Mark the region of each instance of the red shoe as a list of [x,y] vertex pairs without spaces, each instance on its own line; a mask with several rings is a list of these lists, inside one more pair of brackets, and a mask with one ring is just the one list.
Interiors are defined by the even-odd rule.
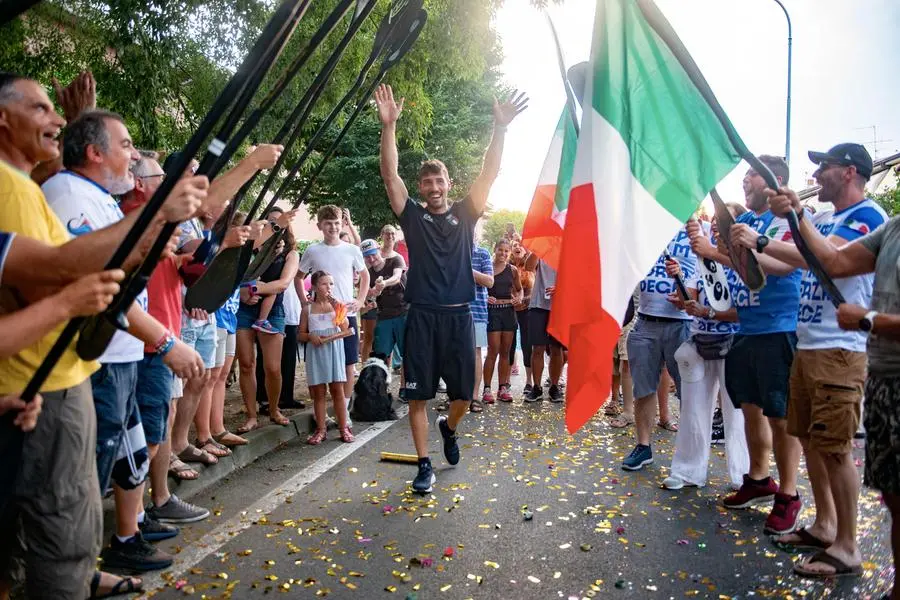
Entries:
[[722,504],[729,509],[744,509],[756,504],[766,503],[772,501],[775,497],[778,487],[770,476],[764,484],[754,483],[746,473],[743,477],[743,483],[740,489],[736,492],[725,497]]
[[797,518],[802,507],[802,502],[798,496],[789,496],[778,491],[775,495],[775,501],[772,509],[765,522],[764,533],[771,535],[781,535],[793,532],[796,527]]
[[483,404],[491,404],[491,405],[495,403],[495,399],[490,389],[486,387],[483,392],[482,399]]
[[307,440],[307,444],[312,445],[317,445],[323,442],[326,438],[326,429],[317,429]]
[[505,402],[512,402],[513,398],[511,393],[509,384],[505,384],[500,387],[498,394],[498,400]]

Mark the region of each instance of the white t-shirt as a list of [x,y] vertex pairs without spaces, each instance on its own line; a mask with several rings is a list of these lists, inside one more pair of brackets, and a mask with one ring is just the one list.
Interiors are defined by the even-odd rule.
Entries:
[[[829,296],[812,273],[806,269],[803,274],[800,285],[800,301],[797,326],[798,348],[808,350],[839,348],[856,352],[866,352],[867,333],[860,331],[846,331],[839,328],[835,308]],[[876,229],[887,221],[886,213],[878,204],[868,198],[837,213],[831,210],[817,213],[811,217],[811,222],[824,237],[834,235],[851,242]],[[873,290],[874,273],[838,279],[834,281],[848,303],[870,307]]]
[[[331,246],[321,242],[310,245],[303,254],[300,261],[299,271],[307,274],[311,274],[321,270],[330,274],[333,278],[335,283],[333,292],[334,298],[343,303],[347,303],[354,300],[354,275],[366,269],[362,254],[358,246],[341,241],[339,244]],[[354,317],[356,312],[347,314]]]
[[[645,315],[684,320],[692,320],[691,316],[686,313],[675,308],[667,299],[669,294],[678,292],[675,282],[666,272],[664,255],[661,254],[657,262],[640,284],[640,299],[638,312]],[[667,245],[667,252],[680,264],[685,280],[693,278],[697,270],[697,259],[691,248],[686,228],[684,226]]]
[[[107,191],[96,183],[70,171],[63,171],[48,179],[41,187],[50,207],[57,215],[71,236],[77,236],[110,226],[122,219],[123,215],[117,203]],[[144,356],[144,343],[126,332],[117,331],[114,335],[104,354],[98,360],[102,363],[127,363],[142,360]],[[147,291],[143,290],[136,300],[139,306],[146,311],[148,303]]]
[[283,294],[283,306],[285,317],[285,325],[292,325],[296,326],[300,324],[301,308],[301,303],[293,281],[288,286]]

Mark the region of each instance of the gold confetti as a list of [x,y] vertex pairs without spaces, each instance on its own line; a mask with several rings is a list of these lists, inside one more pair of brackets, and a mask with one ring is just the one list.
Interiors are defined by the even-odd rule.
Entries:
[[553,579],[559,579],[561,576],[561,572],[557,571],[553,573]]
[[527,578],[531,583],[535,583],[536,584],[541,582],[542,581],[538,578],[531,575],[530,574]]
[[221,572],[216,576],[220,579],[227,580],[228,578],[228,574],[223,572]]
[[484,565],[495,569],[499,569],[499,564],[495,562],[491,561],[484,561]]
[[277,581],[278,579],[279,578],[275,575],[272,574],[265,576],[265,580],[266,579],[270,581]]
[[452,588],[452,584],[447,584],[443,586],[440,589],[441,592],[445,592]]
[[389,585],[385,587],[384,590],[388,592],[393,593],[397,591],[397,587],[393,585]]

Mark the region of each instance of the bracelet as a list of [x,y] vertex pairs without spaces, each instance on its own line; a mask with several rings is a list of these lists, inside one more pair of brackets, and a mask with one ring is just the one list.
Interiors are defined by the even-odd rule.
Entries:
[[162,336],[157,340],[153,346],[157,352],[169,339],[175,337],[170,330],[166,329]]
[[168,335],[163,343],[157,346],[156,349],[157,354],[161,357],[166,356],[173,348],[175,344],[175,339],[172,335]]

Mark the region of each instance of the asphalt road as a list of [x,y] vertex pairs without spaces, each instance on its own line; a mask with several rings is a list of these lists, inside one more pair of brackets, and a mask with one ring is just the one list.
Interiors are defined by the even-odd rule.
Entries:
[[[437,435],[432,435],[433,460],[438,480],[433,494],[422,498],[408,492],[415,466],[379,462],[380,451],[413,452],[407,420],[356,429],[361,441],[347,446],[333,437],[316,449],[294,442],[250,466],[194,502],[214,508],[213,518],[187,528],[166,548],[178,554],[174,568],[145,582],[153,598],[258,598],[281,594],[290,597],[445,599],[654,598],[787,598],[880,599],[895,578],[890,557],[888,515],[876,492],[862,490],[859,534],[866,570],[860,579],[818,582],[797,578],[790,570],[795,557],[775,549],[762,532],[764,511],[726,511],[719,506],[727,487],[722,449],[714,450],[710,482],[706,488],[670,492],[659,487],[671,457],[674,434],[657,429],[655,445],[656,464],[638,473],[621,472],[619,462],[631,448],[630,430],[614,430],[598,418],[572,437],[565,434],[562,405],[524,405],[519,401],[491,406],[481,416],[470,415],[461,428],[462,460],[454,469],[444,463]],[[806,481],[800,492],[812,502]]]

